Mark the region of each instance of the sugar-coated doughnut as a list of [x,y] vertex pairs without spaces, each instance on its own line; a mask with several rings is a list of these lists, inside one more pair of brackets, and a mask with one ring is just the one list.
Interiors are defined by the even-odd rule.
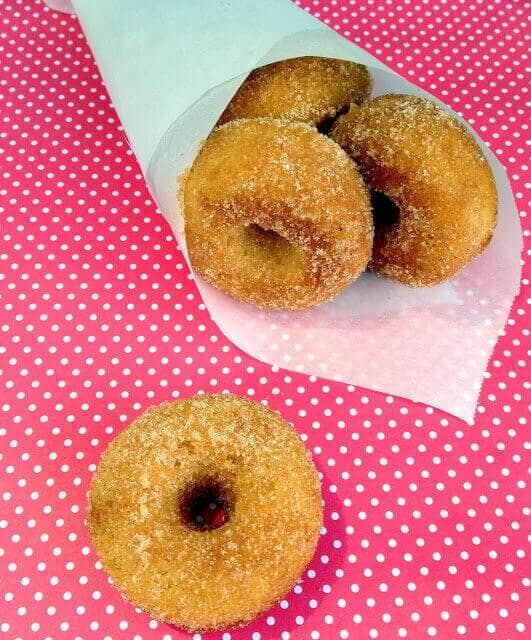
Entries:
[[429,100],[411,95],[382,95],[353,108],[336,122],[330,134],[355,160],[373,192],[375,231],[373,254],[369,268],[383,275],[412,286],[431,286],[451,278],[489,244],[496,222],[497,198],[495,183],[489,164],[472,136],[460,122]]
[[317,126],[334,117],[352,103],[359,104],[369,97],[372,86],[372,81],[367,69],[364,65],[348,61],[314,56],[307,56],[280,61],[253,70],[239,89],[220,118],[218,125],[232,120],[244,118],[270,117],[304,122]]
[[88,527],[95,547],[116,588],[134,604],[162,620],[193,631],[222,629],[243,625],[274,604],[294,585],[314,553],[322,520],[322,510],[319,480],[310,456],[293,428],[274,412],[261,405],[230,395],[202,395],[149,409],[114,440],[105,453],[94,476],[89,497]]
[[269,119],[233,121],[213,131],[200,151],[185,181],[184,192],[185,233],[190,260],[195,271],[210,283],[236,298],[265,308],[298,309],[310,307],[333,298],[363,271],[370,257],[373,234],[372,219],[368,192],[354,164],[338,145],[309,125]]

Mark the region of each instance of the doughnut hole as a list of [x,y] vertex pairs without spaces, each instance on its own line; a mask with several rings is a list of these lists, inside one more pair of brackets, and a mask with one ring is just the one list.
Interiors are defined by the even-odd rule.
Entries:
[[379,229],[383,227],[387,227],[398,224],[400,219],[400,207],[392,201],[385,193],[375,190],[371,190],[370,194],[373,213],[373,217],[375,229]]
[[274,274],[285,278],[287,274],[300,272],[304,267],[303,257],[298,247],[274,230],[264,228],[258,224],[252,223],[241,227],[245,257],[255,263],[259,269],[265,269],[270,274]]
[[234,500],[231,490],[219,479],[211,477],[204,477],[190,482],[185,488],[179,501],[179,508],[181,519],[187,527],[196,531],[204,532],[219,528],[228,522],[233,511],[234,505]]
[[317,125],[317,130],[322,134],[328,136],[339,117],[347,113],[350,107],[350,103],[342,106],[342,107],[328,115],[319,123]]

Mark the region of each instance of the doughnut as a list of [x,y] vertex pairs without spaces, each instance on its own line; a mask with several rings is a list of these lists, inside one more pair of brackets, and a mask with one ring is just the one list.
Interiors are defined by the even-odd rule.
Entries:
[[264,308],[303,309],[333,298],[353,281],[364,269],[370,257],[373,233],[372,219],[368,192],[355,166],[345,152],[334,142],[309,125],[270,119],[235,120],[213,131],[202,147],[185,180],[183,200],[186,242],[191,264],[194,270],[209,283],[238,299]]
[[372,87],[372,81],[367,69],[364,65],[342,60],[312,56],[307,56],[280,61],[253,70],[236,93],[218,121],[219,126],[234,119],[268,117],[304,122],[319,127],[349,107],[351,103],[359,104],[368,98]]
[[382,95],[353,108],[337,120],[330,134],[356,161],[372,192],[375,228],[373,253],[369,268],[382,275],[411,286],[430,286],[446,281],[482,252],[489,243],[496,223],[497,207],[497,193],[491,169],[478,144],[461,123],[428,99],[409,95]]
[[94,547],[115,586],[131,603],[161,620],[192,631],[219,630],[243,625],[271,606],[291,589],[314,554],[322,520],[320,484],[312,459],[293,428],[275,412],[247,400],[227,395],[201,395],[148,409],[109,445],[94,475],[89,495],[88,526]]

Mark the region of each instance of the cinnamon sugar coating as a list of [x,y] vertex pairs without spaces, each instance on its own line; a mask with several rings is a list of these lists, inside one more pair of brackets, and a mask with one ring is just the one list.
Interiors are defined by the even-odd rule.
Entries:
[[188,251],[194,270],[211,284],[239,299],[265,308],[302,309],[332,299],[361,274],[370,258],[373,230],[368,192],[355,166],[345,152],[334,142],[309,125],[269,119],[235,120],[214,130],[202,147],[186,179],[184,190],[184,216]]
[[348,61],[312,56],[306,56],[276,62],[256,69],[252,71],[234,96],[219,120],[220,125],[235,119],[268,117],[305,122],[316,126],[333,117],[353,103],[359,104],[369,97],[372,86],[372,81],[366,66]]
[[330,134],[355,160],[371,189],[384,194],[398,207],[395,219],[378,222],[381,212],[375,210],[376,227],[372,258],[369,268],[383,275],[412,286],[428,286],[440,283],[452,277],[469,262],[481,253],[490,241],[496,223],[497,193],[491,169],[481,150],[471,135],[460,122],[427,99],[409,95],[389,95],[373,98],[339,118]]
[[[322,520],[322,512],[319,480],[310,456],[292,427],[273,411],[244,399],[229,395],[200,395],[149,409],[116,438],[105,452],[92,482],[89,498],[88,525],[92,540],[104,567],[121,593],[134,604],[160,619],[194,631],[222,629],[245,624],[280,599],[296,582],[314,553]],[[200,487],[205,481],[212,487],[221,487],[225,500],[230,502],[225,523],[211,530],[199,530],[190,526],[182,503],[190,494],[191,482]]]

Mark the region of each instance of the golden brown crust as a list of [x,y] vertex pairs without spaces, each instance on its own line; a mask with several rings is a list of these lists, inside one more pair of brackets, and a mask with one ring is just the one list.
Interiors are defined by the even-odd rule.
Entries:
[[371,269],[383,275],[412,286],[427,286],[437,284],[450,278],[481,252],[490,241],[496,222],[497,196],[494,179],[488,163],[474,139],[461,123],[427,99],[406,95],[384,95],[370,100],[338,119],[331,135],[357,162],[371,189],[384,193],[400,208],[400,217],[395,223],[376,226]]
[[304,122],[317,126],[346,108],[352,103],[359,104],[369,97],[372,86],[372,80],[365,66],[348,61],[312,56],[306,56],[273,63],[253,70],[239,89],[218,121],[218,125],[241,118],[255,118],[268,117]]
[[[105,453],[92,482],[89,500],[88,524],[93,543],[114,584],[130,601],[158,618],[190,630],[215,630],[244,624],[272,605],[292,587],[313,555],[322,519],[319,480],[309,454],[292,427],[278,415],[265,407],[231,395],[202,395],[149,409],[114,440]],[[179,506],[191,481],[198,481],[204,477],[214,478],[226,486],[232,501],[229,520],[222,526],[208,531],[196,531],[186,523]]]
[[338,145],[308,125],[267,119],[233,121],[215,130],[204,144],[186,179],[184,198],[185,233],[192,267],[208,282],[240,300],[268,308],[299,309],[310,307],[334,297],[363,272],[370,257],[373,231],[368,192],[355,166]]

